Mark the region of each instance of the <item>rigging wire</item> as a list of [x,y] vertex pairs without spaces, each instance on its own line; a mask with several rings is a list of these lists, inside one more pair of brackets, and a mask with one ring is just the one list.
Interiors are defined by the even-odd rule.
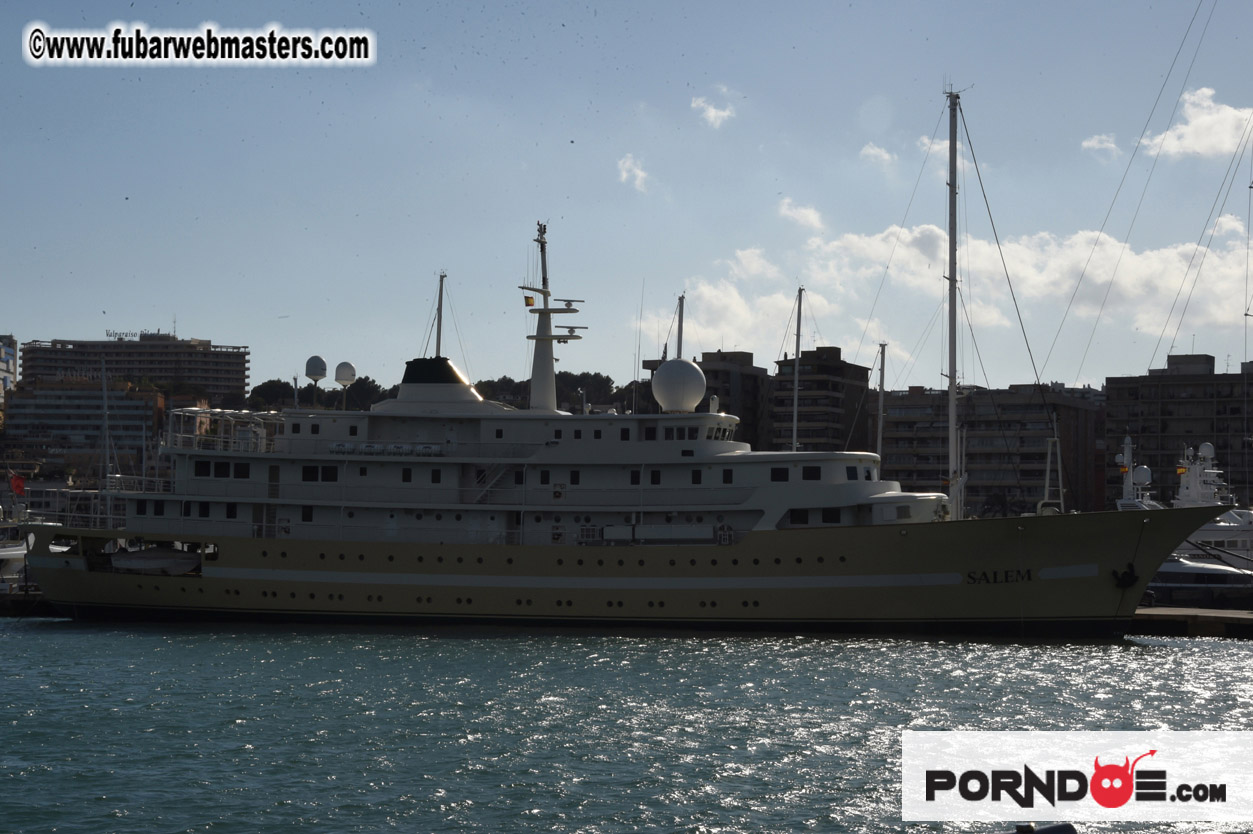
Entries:
[[905,226],[920,183],[927,166],[931,151],[934,147],[947,105],[947,101],[942,108],[913,188],[905,211],[895,237],[868,315],[855,352],[853,361],[857,362],[878,301],[885,284],[895,252],[905,231]]
[[[1156,98],[1139,136],[1133,147],[1121,179],[1104,217],[1080,275],[1071,294],[1045,358],[1043,368],[1047,366],[1073,304],[1099,246],[1116,204],[1130,172],[1134,161],[1142,145],[1167,84],[1203,4],[1205,0],[1199,0],[1192,17],[1160,87]],[[1076,382],[1082,373],[1082,368],[1105,306],[1114,278],[1113,273],[1107,286],[1076,375]],[[1129,237],[1139,211],[1138,205],[1129,227],[1127,237]],[[1145,190],[1149,184],[1146,179]],[[1114,274],[1118,271],[1116,263]],[[1142,191],[1141,202],[1144,196]]]
[[[1193,294],[1200,276],[1201,270],[1219,225],[1215,217],[1215,213],[1220,218],[1235,182],[1239,161],[1249,140],[1249,132],[1253,124],[1253,111],[1246,122],[1240,142],[1230,162],[1209,215],[1206,220],[1205,228],[1209,228],[1209,236],[1204,245],[1198,240],[1188,267],[1184,273],[1183,282],[1186,282],[1187,275],[1199,251],[1200,259],[1195,273],[1171,341],[1171,351],[1173,349]],[[1205,231],[1203,227],[1201,238],[1205,238]],[[1223,194],[1223,185],[1227,187]],[[1214,220],[1212,226],[1210,220]]]

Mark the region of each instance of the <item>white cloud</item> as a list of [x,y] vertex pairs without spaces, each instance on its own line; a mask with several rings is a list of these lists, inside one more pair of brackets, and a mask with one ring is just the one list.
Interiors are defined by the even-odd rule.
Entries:
[[1251,115],[1251,110],[1234,108],[1214,101],[1215,91],[1209,87],[1187,92],[1182,97],[1182,121],[1161,134],[1147,137],[1142,141],[1151,151],[1161,147],[1161,154],[1168,157],[1194,156],[1211,157],[1226,157],[1234,153]]
[[730,105],[720,109],[703,97],[694,97],[691,101],[691,108],[697,111],[707,124],[716,129],[720,128],[722,124],[735,115],[734,107]]
[[1245,226],[1243,221],[1240,217],[1230,214],[1224,214],[1215,222],[1215,236],[1220,236],[1228,234],[1233,234],[1239,236],[1243,236],[1245,232]]
[[780,203],[778,209],[780,216],[787,218],[804,227],[819,231],[823,231],[823,224],[820,213],[812,207],[794,205],[791,198],[784,198]]
[[859,153],[860,158],[866,161],[886,168],[895,162],[896,158],[895,155],[873,143],[867,143]]
[[1122,154],[1116,143],[1114,134],[1098,134],[1090,137],[1082,141],[1081,146],[1083,150],[1106,155],[1110,157],[1116,157]]
[[761,248],[750,248],[735,251],[734,259],[718,262],[727,266],[730,279],[738,281],[751,281],[759,279],[774,280],[781,278],[782,274],[779,268],[767,260]]
[[642,193],[647,191],[647,182],[649,175],[643,169],[639,161],[634,158],[632,154],[628,153],[618,161],[619,181],[625,183],[630,179],[635,189]]

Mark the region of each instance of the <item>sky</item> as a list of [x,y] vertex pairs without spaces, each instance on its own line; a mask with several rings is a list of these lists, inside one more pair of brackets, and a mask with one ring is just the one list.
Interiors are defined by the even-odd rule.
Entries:
[[[1253,100],[1253,5],[1241,0],[1190,2],[730,2],[534,3],[20,2],[0,6],[0,57],[0,330],[19,340],[106,339],[106,332],[162,331],[251,349],[250,384],[299,376],[313,353],[387,386],[399,381],[407,359],[435,353],[430,333],[439,271],[448,273],[443,350],[472,379],[529,377],[528,315],[518,285],[537,282],[536,221],[547,223],[549,273],[555,297],[579,299],[582,340],[557,347],[558,370],[604,372],[620,386],[638,375],[641,360],[675,352],[675,305],[686,294],[683,353],[746,350],[766,369],[794,348],[796,293],[805,288],[801,346],[838,345],[845,358],[870,367],[886,341],[888,387],[944,387],[947,208],[947,88],[960,92],[959,275],[962,299],[959,380],[997,387],[1040,380],[1099,387],[1106,378],[1164,367],[1168,353],[1211,353],[1221,373],[1248,359],[1250,128]],[[367,29],[375,33],[375,63],[359,67],[29,66],[20,45],[32,21],[52,29],[199,28]]]

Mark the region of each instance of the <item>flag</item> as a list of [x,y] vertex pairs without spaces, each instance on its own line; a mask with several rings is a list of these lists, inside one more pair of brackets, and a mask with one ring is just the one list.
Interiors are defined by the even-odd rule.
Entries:
[[524,296],[524,302],[526,307],[533,307],[535,304],[535,300],[534,296]]
[[1181,476],[1187,472],[1187,468],[1182,466],[1178,466],[1176,474]]
[[8,472],[9,478],[9,484],[11,489],[15,495],[20,497],[25,495],[24,482],[23,477],[9,470]]

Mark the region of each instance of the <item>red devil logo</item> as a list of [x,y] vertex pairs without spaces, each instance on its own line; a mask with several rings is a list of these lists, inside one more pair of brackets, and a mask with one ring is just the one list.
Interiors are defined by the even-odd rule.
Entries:
[[1113,765],[1100,765],[1099,756],[1094,759],[1095,770],[1089,784],[1090,795],[1100,806],[1111,809],[1121,807],[1131,798],[1133,791],[1133,773],[1135,765],[1146,756],[1153,756],[1157,750],[1152,750],[1140,756],[1132,763],[1127,757],[1123,766]]

